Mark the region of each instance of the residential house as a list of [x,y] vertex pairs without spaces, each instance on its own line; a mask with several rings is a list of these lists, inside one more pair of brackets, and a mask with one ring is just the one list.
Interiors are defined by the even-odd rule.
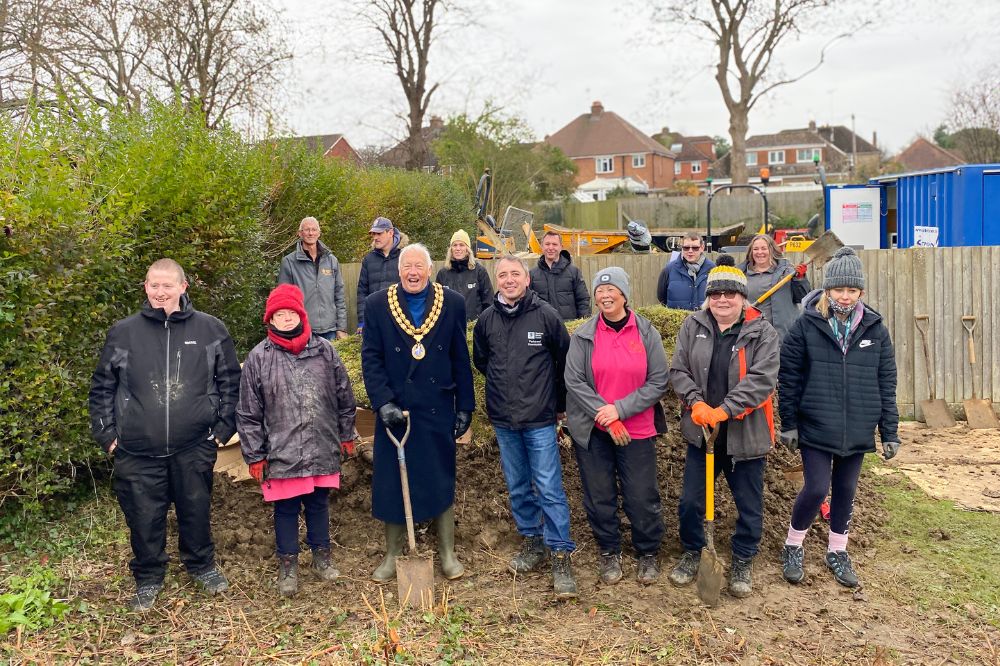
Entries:
[[300,137],[296,137],[294,140],[303,142],[313,150],[322,150],[324,158],[333,158],[345,160],[357,165],[362,163],[361,158],[343,134],[328,134],[326,135],[316,135]]
[[614,112],[606,111],[600,101],[594,101],[589,112],[581,115],[553,134],[545,137],[545,142],[562,150],[577,166],[576,185],[586,188],[604,181],[610,185],[634,191],[656,192],[673,186],[675,154]]
[[918,136],[912,143],[892,158],[891,162],[899,166],[893,172],[905,172],[920,171],[952,166],[967,162],[955,152],[943,148],[922,136]]
[[[759,182],[758,174],[761,167],[768,167],[772,183],[791,184],[813,182],[816,176],[816,158],[824,167],[830,181],[848,180],[859,173],[877,174],[881,155],[874,143],[859,137],[845,126],[818,126],[811,120],[807,128],[783,130],[775,134],[757,135],[747,138],[745,158],[750,182]],[[728,178],[730,174],[728,155],[712,167],[714,178]]]
[[[436,172],[439,166],[438,160],[432,149],[432,145],[440,136],[444,130],[445,124],[442,118],[438,116],[432,116],[428,125],[421,128],[421,139],[427,148],[424,160],[420,168],[425,171]],[[408,142],[406,138],[380,155],[378,162],[385,166],[400,168],[406,168],[409,155]]]
[[715,142],[713,138],[705,135],[688,137],[673,135],[670,150],[676,154],[676,160],[674,166],[674,175],[676,180],[695,181],[703,181],[707,179],[710,165],[716,160]]

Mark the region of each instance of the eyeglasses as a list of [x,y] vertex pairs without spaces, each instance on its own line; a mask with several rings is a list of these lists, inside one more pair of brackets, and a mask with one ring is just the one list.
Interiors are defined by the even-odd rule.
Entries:
[[722,292],[713,292],[708,295],[711,300],[718,300],[724,296],[728,301],[733,299],[740,293],[736,291],[724,291]]
[[701,249],[700,245],[696,246],[682,246],[683,251],[696,251]]

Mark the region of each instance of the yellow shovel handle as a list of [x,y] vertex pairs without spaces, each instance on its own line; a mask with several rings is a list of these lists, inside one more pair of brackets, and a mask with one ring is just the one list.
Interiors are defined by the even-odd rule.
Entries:
[[770,297],[778,290],[786,284],[791,281],[794,276],[794,272],[783,278],[763,294],[754,302],[753,306],[759,305],[765,301]]
[[714,453],[706,453],[706,476],[705,480],[706,486],[706,521],[714,521]]

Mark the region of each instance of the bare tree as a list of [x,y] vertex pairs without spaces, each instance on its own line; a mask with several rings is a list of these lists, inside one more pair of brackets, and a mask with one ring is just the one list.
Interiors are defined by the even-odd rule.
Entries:
[[654,15],[662,21],[693,26],[702,34],[709,34],[717,47],[717,61],[714,66],[715,78],[729,114],[729,131],[732,145],[730,159],[732,183],[739,184],[747,182],[745,151],[750,111],[761,98],[777,88],[796,82],[819,68],[823,63],[826,48],[835,40],[849,33],[839,34],[828,41],[812,66],[795,75],[783,75],[775,65],[774,58],[782,45],[790,37],[799,34],[804,25],[835,3],[831,0],[674,0],[654,10]]
[[393,67],[395,75],[399,81],[408,106],[406,118],[407,130],[406,140],[407,154],[406,167],[412,169],[423,166],[428,148],[422,132],[423,122],[432,96],[440,84],[428,82],[428,69],[431,49],[440,35],[440,23],[443,16],[451,7],[445,0],[367,0],[362,11],[362,18],[379,36],[385,48],[380,60]]
[[948,125],[954,129],[950,136],[955,148],[969,163],[994,163],[1000,161],[1000,75],[992,71],[986,71],[971,85],[954,93]]

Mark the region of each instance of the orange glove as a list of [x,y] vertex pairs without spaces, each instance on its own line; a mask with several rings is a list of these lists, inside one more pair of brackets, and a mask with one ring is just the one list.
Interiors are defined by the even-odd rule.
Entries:
[[692,421],[697,425],[705,427],[709,425],[708,416],[713,409],[701,400],[692,405],[691,412]]
[[801,279],[805,278],[807,270],[807,266],[805,263],[798,264],[795,269],[795,276],[797,279]]
[[722,422],[728,420],[729,416],[722,407],[718,407],[714,408],[711,408],[705,418],[707,422],[706,425],[714,429]]
[[619,446],[625,446],[631,441],[631,437],[623,423],[619,420],[615,420],[609,424],[607,429],[615,444]]
[[249,465],[249,472],[252,478],[253,478],[259,483],[263,483],[266,472],[267,464],[267,460],[260,460]]
[[355,444],[354,440],[347,440],[340,443],[342,456],[352,457],[355,453]]

